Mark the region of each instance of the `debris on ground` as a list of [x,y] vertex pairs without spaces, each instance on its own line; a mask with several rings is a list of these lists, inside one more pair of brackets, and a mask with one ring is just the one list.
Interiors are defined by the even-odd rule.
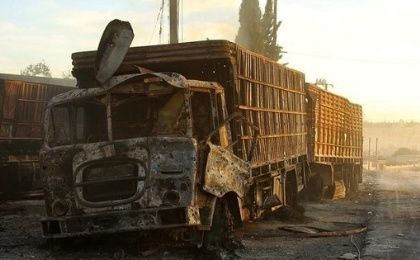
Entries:
[[263,220],[275,220],[292,221],[298,223],[305,223],[310,222],[314,219],[312,219],[304,215],[304,208],[299,206],[295,207],[295,208],[287,206],[285,206],[276,210],[268,212],[263,216]]
[[347,236],[356,234],[364,232],[367,230],[367,227],[359,227],[350,229],[340,230],[331,230],[318,227],[310,226],[286,226],[278,228],[281,230],[298,233],[303,235],[307,237],[324,237],[343,236]]
[[6,203],[2,202],[4,203],[0,203],[0,216],[13,215],[17,214],[26,210],[25,207],[21,206],[22,205],[17,205],[10,203]]
[[346,259],[353,260],[351,259],[356,259],[359,257],[355,254],[351,253],[346,253],[342,255],[338,258],[341,259]]

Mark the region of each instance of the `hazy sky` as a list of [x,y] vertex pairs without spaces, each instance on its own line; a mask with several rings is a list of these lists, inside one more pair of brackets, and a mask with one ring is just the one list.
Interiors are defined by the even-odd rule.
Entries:
[[[364,108],[365,119],[374,121],[413,120],[420,121],[420,96],[418,77],[420,70],[420,0],[279,0],[279,17],[283,22],[279,34],[279,42],[287,52],[281,62],[288,62],[291,67],[305,72],[307,81],[313,81],[317,78],[325,78],[336,87],[331,91],[346,96],[353,101],[362,104]],[[168,39],[167,9],[164,14],[164,29],[161,41],[158,36],[159,26],[155,27],[161,0],[84,0],[31,0],[0,0],[0,73],[17,73],[29,64],[38,62],[43,59],[49,64],[55,77],[60,77],[62,72],[71,70],[71,52],[96,49],[102,31],[110,20],[117,18],[130,21],[136,34],[133,46],[166,43]],[[223,39],[234,40],[238,25],[238,10],[241,0],[181,0],[183,17],[183,40]],[[260,0],[261,6],[265,5],[265,0]]]

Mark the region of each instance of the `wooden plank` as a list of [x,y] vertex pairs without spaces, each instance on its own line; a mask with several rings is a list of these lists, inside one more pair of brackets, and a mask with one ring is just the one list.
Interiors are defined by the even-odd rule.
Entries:
[[315,161],[319,160],[323,162],[334,162],[340,159],[345,159],[352,158],[360,161],[362,156],[362,113],[356,111],[361,106],[350,103],[347,99],[321,89],[313,85],[307,84],[307,91],[310,95],[316,97],[315,104],[311,104],[312,107],[308,107],[308,111],[311,111],[309,117],[315,118],[311,122],[310,130],[314,138],[313,149],[310,153],[314,157]]

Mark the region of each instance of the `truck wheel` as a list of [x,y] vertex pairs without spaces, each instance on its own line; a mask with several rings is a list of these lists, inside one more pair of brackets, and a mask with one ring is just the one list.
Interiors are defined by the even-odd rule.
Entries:
[[310,178],[308,185],[308,196],[310,200],[315,201],[319,201],[321,200],[323,196],[324,186],[323,181],[320,175],[318,173]]
[[324,198],[329,199],[333,199],[334,197],[334,196],[336,189],[335,182],[334,184],[327,186],[327,188],[325,192],[324,193]]
[[354,176],[354,190],[357,194],[359,190],[359,179],[360,179],[359,175],[360,175],[359,173],[355,173]]
[[61,238],[62,239],[54,238],[47,238],[45,242],[46,242],[46,245],[47,249],[51,250],[51,251],[55,252],[59,251],[63,249],[65,244],[63,240],[65,239]]
[[228,245],[233,229],[233,217],[228,207],[228,201],[224,198],[217,198],[213,216],[211,228],[209,231],[204,234],[203,246],[205,250],[213,251],[219,248],[224,248]]
[[350,178],[349,185],[350,185],[349,194],[348,194],[350,197],[356,195],[359,189],[358,176],[355,172],[353,172]]
[[291,177],[287,178],[286,179],[286,204],[291,207],[296,209],[298,206],[298,195],[296,182],[295,179],[292,174]]

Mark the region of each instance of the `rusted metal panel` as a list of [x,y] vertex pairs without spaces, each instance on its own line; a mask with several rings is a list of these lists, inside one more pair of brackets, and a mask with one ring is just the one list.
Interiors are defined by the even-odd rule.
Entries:
[[[42,84],[42,78],[31,77],[7,74],[0,74],[0,182],[0,190],[11,196],[16,193],[40,188],[38,156],[39,150],[41,143],[41,133],[44,111],[46,107],[48,100],[57,94],[72,89],[71,87]],[[59,82],[59,80],[47,79],[48,81]],[[35,82],[27,81],[21,79],[29,80],[34,78]]]
[[234,191],[240,198],[243,198],[248,190],[251,183],[250,172],[250,165],[234,155],[227,150],[221,147],[213,145],[209,143],[210,151],[208,156],[204,178],[204,182],[203,189],[208,192],[218,197],[223,197],[226,193]]
[[310,129],[308,147],[313,162],[330,163],[360,163],[362,159],[362,106],[351,103],[345,98],[334,94],[320,88],[312,84],[307,84],[307,89],[309,101],[308,106],[308,110],[309,114],[308,119],[308,128]]
[[22,82],[18,81],[7,81],[3,83],[3,94],[2,92],[3,100],[3,109],[2,118],[6,120],[10,120],[14,119],[16,110],[16,105],[18,97],[18,91],[22,84]]
[[[156,64],[160,62],[171,63],[177,63],[188,62],[196,60],[203,60],[225,58],[230,56],[235,45],[227,41],[219,40],[215,40],[211,41],[191,42],[167,45],[169,44],[137,47],[131,47],[128,52],[121,67],[119,68],[118,73],[128,73],[127,69],[132,72],[136,69],[131,65],[148,64]],[[72,53],[73,65],[73,71],[77,79],[83,74],[89,74],[93,68],[93,63],[96,56],[96,51],[85,51],[85,52]]]
[[[225,88],[226,99],[229,114],[239,111],[251,122],[261,128],[261,135],[258,140],[257,147],[252,157],[252,168],[262,167],[306,155],[306,124],[304,78],[304,74],[300,72],[281,65],[263,56],[244,49],[233,43],[226,41],[204,41],[165,45],[161,45],[130,48],[117,74],[134,73],[138,71],[135,65],[156,71],[171,71],[179,73],[189,79],[217,82]],[[79,86],[84,87],[95,86],[93,67],[96,51],[74,53],[72,56],[73,62],[73,73],[77,78]],[[237,143],[233,147],[235,154],[246,161],[251,143],[252,129],[239,121],[235,121],[231,125],[233,141]]]
[[41,139],[41,125],[44,113],[48,100],[57,94],[70,90],[70,87],[56,86],[47,85],[22,81],[4,80],[3,83],[3,89],[0,90],[2,92],[3,100],[1,109],[2,111],[2,117],[0,123],[2,129],[1,134],[2,140],[12,140],[16,138],[35,139]]
[[125,56],[134,37],[133,30],[130,23],[121,21],[116,19],[109,23],[104,31],[99,44],[98,51],[99,55],[97,55],[95,64],[96,74],[96,79],[98,83],[103,84],[112,77],[118,68]]

